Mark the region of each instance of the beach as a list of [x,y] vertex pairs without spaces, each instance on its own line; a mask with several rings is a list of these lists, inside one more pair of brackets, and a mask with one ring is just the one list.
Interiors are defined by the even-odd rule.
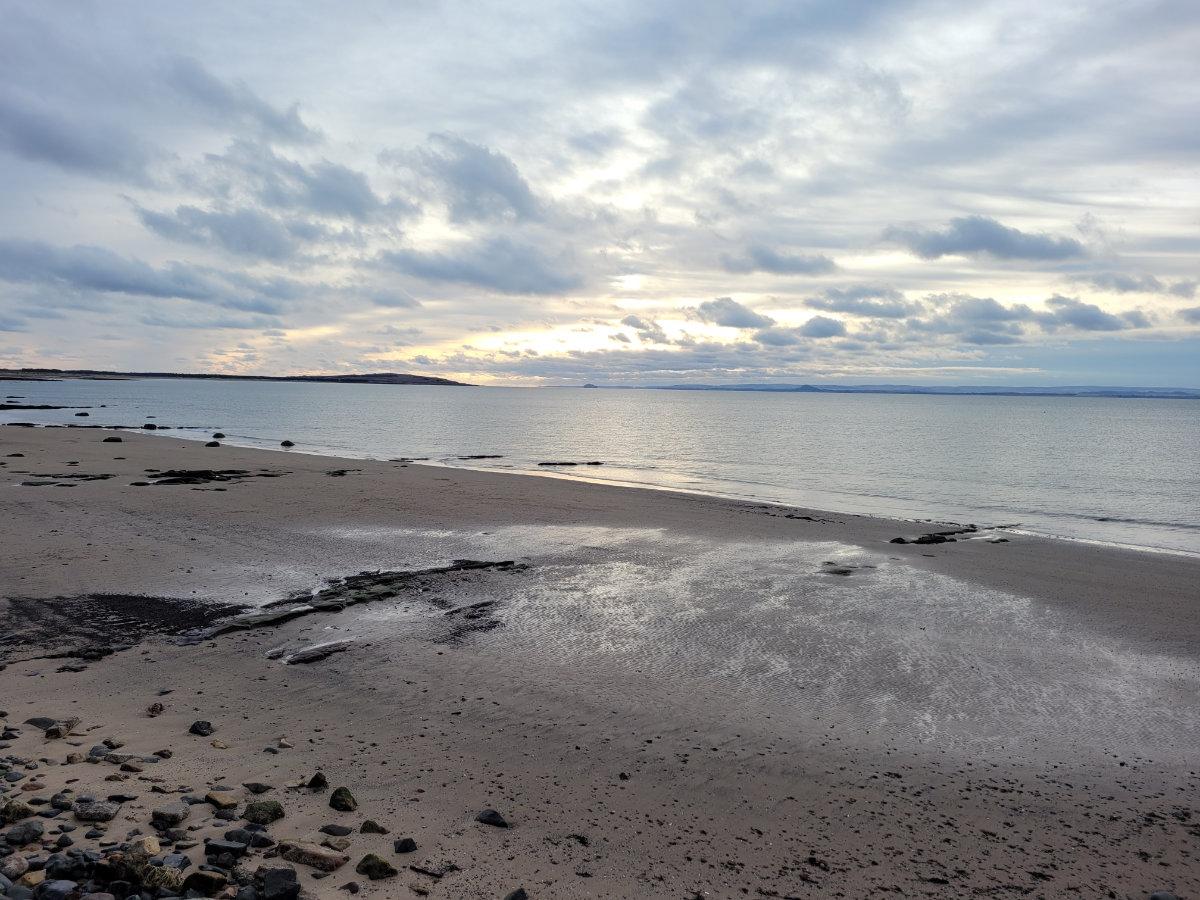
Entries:
[[[270,846],[245,850],[241,866],[292,865],[310,896],[543,897],[1145,896],[1162,889],[1186,898],[1200,893],[1200,778],[1194,748],[1200,745],[1200,557],[1044,538],[956,523],[904,521],[529,475],[304,454],[231,447],[123,430],[0,428],[3,563],[0,577],[0,707],[8,772],[0,800],[124,796],[97,837],[66,831],[76,849],[150,833],[153,810],[193,797],[174,843],[194,873],[205,860],[205,838],[224,840],[248,802],[277,800],[285,815],[269,824]],[[36,840],[0,861],[47,855],[63,823],[78,824],[69,803]],[[372,852],[396,870],[377,879],[355,869]],[[349,788],[356,810],[329,807],[336,787]],[[317,845],[328,874],[290,846]],[[28,720],[69,723],[60,738]],[[498,811],[506,826],[476,821],[482,810]],[[320,771],[330,788],[304,787]],[[389,832],[360,832],[368,818]]]

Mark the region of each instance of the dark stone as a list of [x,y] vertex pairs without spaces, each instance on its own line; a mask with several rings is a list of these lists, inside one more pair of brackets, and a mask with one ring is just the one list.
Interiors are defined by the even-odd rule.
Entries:
[[262,800],[248,803],[243,811],[242,818],[252,823],[262,825],[268,825],[284,816],[284,809],[278,801],[270,800]]
[[505,896],[504,900],[528,900],[529,895],[527,893],[523,888],[518,888]]
[[280,446],[285,447],[292,447],[296,445],[290,440],[285,440],[281,442]]
[[329,806],[337,811],[348,812],[356,811],[358,804],[347,787],[339,787],[332,792],[329,801]]
[[110,436],[104,438],[102,442],[109,443],[119,443],[124,441],[121,437],[114,436]]
[[236,858],[243,856],[248,851],[248,843],[230,840],[210,839],[205,842],[205,856],[218,856],[227,853]]
[[203,720],[197,720],[189,727],[189,733],[204,737],[210,736],[215,733],[215,728],[210,722]]
[[378,834],[383,835],[389,833],[389,830],[372,819],[367,819],[362,824],[360,828],[360,833],[369,834]]
[[45,832],[45,827],[41,822],[35,820],[25,822],[8,830],[4,839],[11,845],[18,847],[40,840]]
[[336,837],[344,837],[353,833],[353,829],[347,826],[335,824],[328,824],[323,826],[318,830],[322,833]]
[[242,785],[251,793],[256,795],[268,792],[273,789],[272,785],[259,782],[247,782]]
[[373,853],[368,853],[358,863],[355,871],[359,874],[365,875],[371,880],[377,880],[392,877],[398,874],[398,870],[385,860]]
[[500,813],[493,809],[485,809],[478,814],[475,820],[480,823],[494,827],[501,828],[509,828],[509,824]]
[[361,891],[360,885],[356,882],[351,881],[341,886],[340,889],[346,891],[351,894],[357,894]]
[[210,441],[205,443],[204,447],[221,447],[220,443],[217,441]]
[[215,432],[212,436],[212,439],[216,440],[223,439],[227,436],[223,433],[219,432]]
[[261,900],[296,900],[300,891],[296,870],[288,867],[279,868],[259,868],[255,874],[255,886]]
[[414,839],[410,837],[404,837],[394,841],[394,851],[397,853],[411,853],[417,851],[417,845]]
[[905,544],[909,542],[903,537],[898,537],[890,540],[889,543],[896,544]]
[[314,791],[322,791],[328,789],[328,781],[322,772],[318,771],[307,783],[307,788]]
[[188,875],[181,886],[186,897],[189,891],[195,891],[206,897],[212,897],[224,889],[228,882],[226,876],[216,872],[205,870],[197,870]]
[[141,427],[145,430],[156,430],[158,426],[153,423],[146,423]]

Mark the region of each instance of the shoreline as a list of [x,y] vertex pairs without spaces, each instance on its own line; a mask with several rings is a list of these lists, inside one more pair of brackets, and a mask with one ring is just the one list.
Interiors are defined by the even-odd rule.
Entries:
[[[589,476],[585,464],[579,461],[571,471],[540,468],[541,463],[531,463],[527,468],[469,465],[469,459],[449,456],[442,458],[402,458],[413,464],[484,473],[521,475],[640,490],[699,496],[750,504],[766,504],[790,509],[795,508],[828,515],[854,516],[911,525],[965,525],[956,518],[910,516],[812,506],[790,502],[786,499],[757,497],[749,494],[699,487],[695,488],[658,484],[651,482]],[[1029,527],[1020,522],[978,525],[981,530],[1009,532],[1035,538],[1088,545],[1141,553],[1160,554],[1200,559],[1200,550],[1142,544],[1094,537],[1063,534]],[[127,433],[144,433],[154,437],[175,437],[204,444],[211,429],[199,426],[164,426],[159,430],[145,432],[138,426],[85,425],[52,423],[0,422],[0,427],[27,427],[94,431],[109,430]],[[302,453],[338,461],[387,463],[397,461],[378,456],[350,456],[344,449],[319,447],[296,449],[282,448],[259,438],[235,438],[222,438],[223,444],[248,450],[293,454]],[[1099,523],[1117,520],[1077,515],[1083,521]],[[1164,527],[1189,529],[1192,527],[1169,523],[1148,523]],[[1129,524],[1147,524],[1132,519]]]
[[[286,814],[268,828],[272,840],[321,844],[342,861],[330,878],[269,848],[249,852],[254,865],[292,866],[309,896],[342,896],[350,879],[368,897],[502,897],[520,886],[532,897],[863,896],[885,890],[939,897],[1056,891],[1143,898],[1151,890],[1200,891],[1194,756],[1200,721],[1191,701],[1200,682],[1196,561],[1036,538],[897,546],[890,539],[922,533],[912,523],[559,478],[252,450],[127,431],[0,428],[0,496],[5,564],[0,570],[0,632],[32,650],[0,644],[4,722],[20,732],[1,753],[48,760],[0,797],[130,794],[103,834],[121,843],[161,804],[192,796],[190,831],[169,841],[196,867],[205,860],[203,837],[222,838],[256,797],[242,783],[266,783]],[[281,616],[181,645],[182,610],[225,628],[246,612],[206,607],[212,600]],[[142,770],[66,761],[104,738],[117,739]],[[331,811],[328,794],[297,787],[319,770],[357,797],[357,813]],[[376,882],[352,871],[365,853],[376,853],[398,871]],[[23,722],[36,717],[79,718],[64,741]],[[513,827],[501,829],[474,821],[483,809],[497,809]],[[284,660],[331,644],[330,654],[305,665]],[[413,836],[416,855],[395,853],[392,840]],[[229,794],[231,822],[205,794]],[[387,837],[358,830],[367,817],[392,831]],[[211,738],[187,733],[195,720],[213,723]],[[332,822],[352,830],[344,839],[317,830]],[[71,814],[46,821],[48,841]],[[144,762],[159,747],[173,756]]]

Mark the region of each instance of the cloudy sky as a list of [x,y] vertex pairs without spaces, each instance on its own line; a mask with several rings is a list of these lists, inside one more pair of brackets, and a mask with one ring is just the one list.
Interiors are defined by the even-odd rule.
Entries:
[[505,384],[793,381],[1200,385],[1200,7],[1194,2],[868,0],[523,2],[34,2],[0,1],[0,365],[245,372],[409,371]]

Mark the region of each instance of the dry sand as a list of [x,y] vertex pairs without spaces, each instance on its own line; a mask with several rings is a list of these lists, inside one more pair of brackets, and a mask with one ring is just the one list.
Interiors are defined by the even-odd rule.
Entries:
[[[323,880],[297,865],[307,893],[343,897],[351,880],[368,896],[501,897],[522,886],[530,897],[1144,897],[1157,890],[1200,896],[1200,709],[1200,559],[984,532],[934,546],[888,543],[944,527],[546,478],[199,445],[167,437],[74,429],[0,429],[0,709],[20,732],[0,754],[37,762],[4,796],[47,797],[67,785],[78,794],[131,794],[105,836],[120,841],[181,787],[197,797],[221,783],[246,800],[245,782],[267,782],[287,813],[269,834],[317,842],[323,823],[352,825],[346,865]],[[257,607],[323,588],[324,610],[187,644],[176,638],[247,605]],[[169,747],[172,757],[127,773],[112,762],[61,764],[109,736],[141,756]],[[243,469],[232,481],[134,486],[170,469]],[[319,770],[358,799],[355,813],[330,810],[327,793],[292,788]],[[304,666],[269,657],[329,641],[351,641],[342,652]],[[232,828],[199,803],[186,823],[196,841]],[[377,882],[353,872],[363,853],[376,852],[401,871]],[[79,717],[73,738],[49,740],[25,719]],[[99,659],[46,657],[98,645],[128,647]],[[327,578],[438,569],[415,576],[395,575],[327,587]],[[498,809],[513,827],[502,830],[473,821],[482,808]],[[391,830],[386,836],[357,833],[367,817]],[[187,732],[198,718],[216,726],[206,739]],[[395,854],[393,839],[414,837],[416,853]],[[457,558],[512,565],[453,568]],[[45,822],[50,840],[70,813]]]

